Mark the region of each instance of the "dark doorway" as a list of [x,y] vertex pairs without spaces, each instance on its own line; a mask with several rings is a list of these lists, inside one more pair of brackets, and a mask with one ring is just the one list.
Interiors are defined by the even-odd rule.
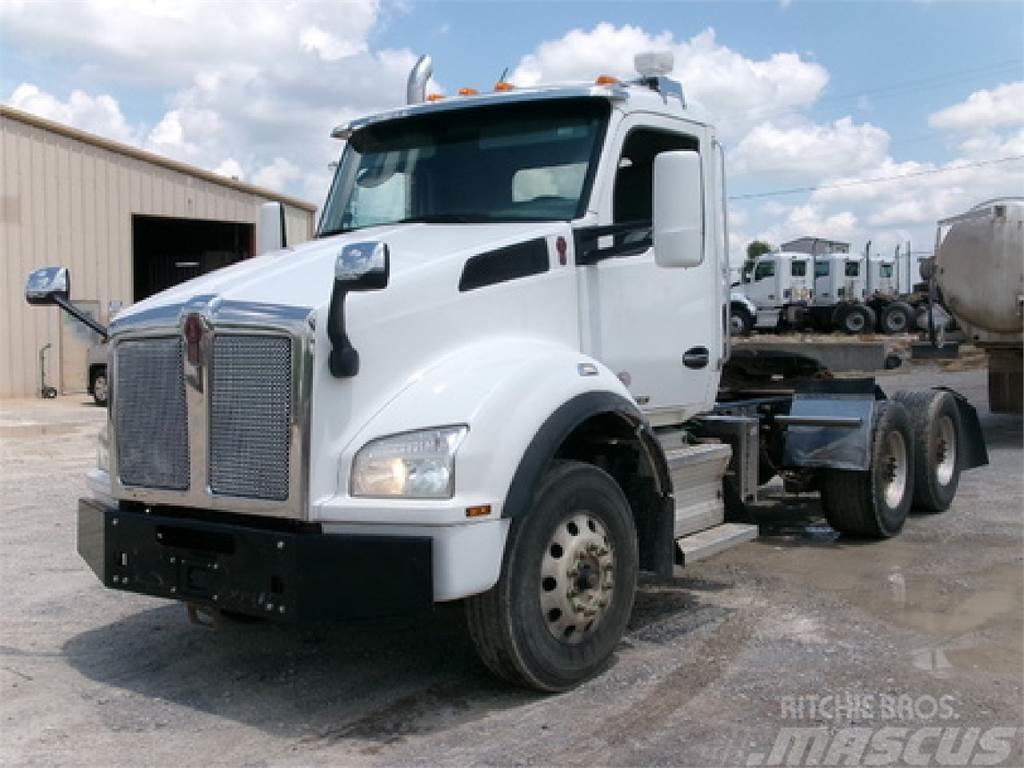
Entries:
[[252,224],[150,216],[132,215],[134,301],[139,301],[167,288],[252,256],[254,228]]

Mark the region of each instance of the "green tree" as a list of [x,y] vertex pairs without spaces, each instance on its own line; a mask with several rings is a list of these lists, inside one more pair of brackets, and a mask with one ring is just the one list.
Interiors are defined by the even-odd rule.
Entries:
[[773,247],[767,242],[758,240],[754,240],[747,245],[747,254],[742,269],[743,280],[748,279],[750,274],[754,267],[755,262],[758,256],[772,251]]

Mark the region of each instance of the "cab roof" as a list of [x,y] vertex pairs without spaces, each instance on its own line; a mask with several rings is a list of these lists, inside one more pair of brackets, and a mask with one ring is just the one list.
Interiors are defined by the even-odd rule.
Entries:
[[692,105],[687,104],[681,86],[675,81],[662,77],[630,82],[596,83],[577,83],[557,85],[547,85],[454,96],[408,105],[360,118],[338,126],[330,133],[333,138],[347,139],[357,130],[371,124],[418,115],[431,114],[477,107],[517,102],[580,98],[604,98],[623,111],[646,111],[677,118],[682,117],[700,123],[706,123]]

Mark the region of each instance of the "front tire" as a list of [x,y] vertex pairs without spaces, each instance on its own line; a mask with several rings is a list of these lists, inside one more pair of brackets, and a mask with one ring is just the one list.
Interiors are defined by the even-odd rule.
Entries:
[[953,396],[949,392],[935,390],[916,392],[897,392],[894,399],[904,405],[908,411],[914,439],[914,462],[915,468],[914,509],[932,513],[944,512],[950,506],[957,491],[961,468],[959,445],[962,428],[959,412]]
[[730,334],[734,336],[747,336],[751,333],[754,326],[755,320],[751,314],[745,307],[739,306],[732,306],[730,309]]
[[910,306],[902,302],[895,302],[885,307],[882,311],[880,317],[880,326],[883,333],[891,335],[898,334],[903,334],[909,332],[912,323],[913,311]]
[[898,534],[903,527],[914,496],[914,470],[913,437],[909,415],[903,405],[894,401],[881,401],[877,406],[870,444],[871,452],[868,471],[826,470],[822,474],[821,499],[826,518],[833,529],[845,535],[866,538],[889,538]]
[[556,462],[541,481],[528,514],[512,522],[498,583],[489,591],[466,600],[467,626],[481,660],[496,675],[515,684],[546,692],[563,692],[596,674],[607,665],[625,630],[632,608],[638,569],[637,535],[629,504],[615,480],[596,466],[572,461]]
[[873,312],[867,307],[862,305],[852,304],[838,309],[834,315],[834,321],[842,331],[850,335],[857,335],[873,332],[874,328]]

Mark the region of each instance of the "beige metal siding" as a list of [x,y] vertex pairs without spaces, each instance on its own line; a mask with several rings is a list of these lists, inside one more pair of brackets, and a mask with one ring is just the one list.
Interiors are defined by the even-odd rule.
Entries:
[[[53,345],[48,355],[47,381],[56,386],[61,381],[59,311],[56,307],[29,307],[23,299],[24,279],[35,268],[47,265],[68,265],[72,278],[72,299],[99,301],[102,321],[107,322],[107,308],[112,300],[128,305],[132,299],[132,214],[142,214],[258,224],[259,206],[269,199],[229,179],[220,184],[207,173],[165,161],[158,163],[136,151],[96,139],[78,137],[44,127],[5,108],[0,115],[0,367],[0,397],[36,395],[39,388],[39,349],[48,342]],[[302,243],[313,235],[314,210],[285,202],[288,244]]]

